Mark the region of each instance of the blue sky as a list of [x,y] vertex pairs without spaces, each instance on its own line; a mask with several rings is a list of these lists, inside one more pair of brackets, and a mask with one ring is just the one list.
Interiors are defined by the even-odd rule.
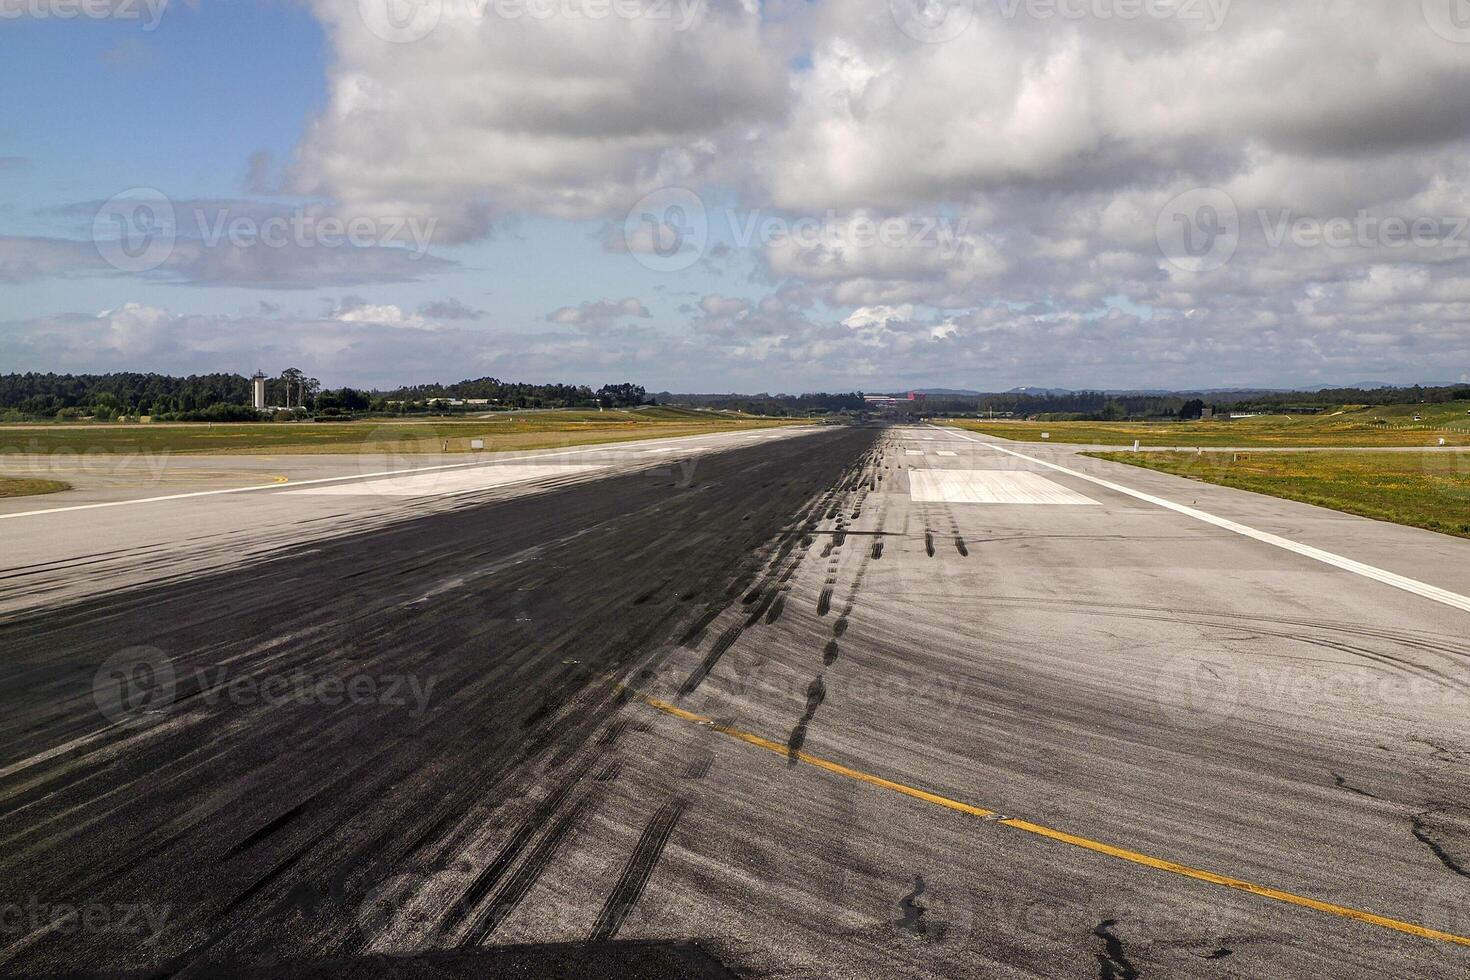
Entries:
[[[914,386],[1195,387],[1454,380],[1470,357],[1470,237],[1450,233],[1467,208],[1470,39],[1426,6],[1217,2],[1200,22],[1168,14],[1123,23],[1095,0],[1067,19],[981,0],[840,5],[802,0],[627,0],[599,19],[571,0],[203,0],[168,3],[154,26],[145,0],[100,0],[109,16],[57,18],[67,0],[1,0],[0,58],[0,370],[242,370],[296,365],[332,384],[383,385],[481,374],[594,383],[625,380],[676,390],[888,390]],[[1308,236],[1271,237],[1265,214],[1321,224],[1360,215],[1430,221],[1439,232],[1409,246],[1372,237],[1329,249]],[[365,222],[374,234],[348,247],[321,231],[320,221]],[[317,232],[267,248],[261,228],[301,219]],[[1340,75],[1354,59],[1382,66],[1371,90]],[[119,257],[119,247],[158,244],[167,239],[151,264]],[[215,218],[245,228],[243,238],[207,234]],[[384,15],[425,15],[404,35]],[[131,220],[144,238],[117,241]]]
[[[299,202],[313,199],[260,193],[249,181],[252,160],[266,153],[268,181],[278,185],[309,122],[326,101],[329,49],[321,25],[304,5],[274,0],[208,0],[199,4],[169,3],[151,30],[149,9],[139,4],[138,19],[27,19],[6,23],[0,85],[22,97],[7,100],[0,128],[0,157],[18,158],[0,186],[0,210],[7,234],[75,238],[88,236],[96,203],[136,187],[156,188],[175,202],[251,199]],[[95,313],[134,303],[165,308],[177,314],[230,316],[268,304],[288,316],[311,318],[347,300],[411,309],[451,297],[474,309],[493,308],[498,322],[534,329],[555,309],[603,296],[642,294],[650,306],[670,311],[722,286],[726,276],[694,268],[676,284],[625,256],[609,256],[599,240],[606,221],[567,221],[531,215],[512,215],[479,241],[435,246],[431,253],[454,264],[414,281],[307,289],[185,284],[157,279],[104,276],[46,277],[4,284],[1,315],[16,319]],[[578,291],[568,292],[567,267],[576,268]]]
[[5,183],[5,203],[25,212],[91,197],[103,199],[127,187],[153,183],[187,199],[242,191],[249,156],[260,149],[288,159],[308,119],[324,103],[326,53],[322,31],[304,6],[255,0],[210,0],[194,7],[178,1],[169,5],[151,32],[142,20],[22,20],[6,23],[0,85],[20,98],[7,98],[2,126],[6,154],[29,158],[34,166]]

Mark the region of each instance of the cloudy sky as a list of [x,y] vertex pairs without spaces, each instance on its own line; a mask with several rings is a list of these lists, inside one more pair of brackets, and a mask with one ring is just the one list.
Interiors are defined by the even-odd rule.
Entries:
[[654,389],[774,391],[1020,386],[1193,387],[1470,380],[1470,14],[1462,0],[187,0],[0,0],[0,370],[276,371],[294,365],[330,384],[378,385],[479,376],[597,383],[629,379]]

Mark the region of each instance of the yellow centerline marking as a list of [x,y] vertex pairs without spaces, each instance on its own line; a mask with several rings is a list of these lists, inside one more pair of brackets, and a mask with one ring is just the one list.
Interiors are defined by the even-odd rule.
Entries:
[[651,707],[677,718],[711,728],[715,731],[744,743],[787,757],[795,756],[800,761],[820,769],[955,811],[982,818],[991,818],[997,824],[1139,865],[1284,903],[1396,931],[1417,937],[1470,947],[1470,937],[1454,934],[1348,907],[1330,903],[1147,855],[1016,818],[1002,817],[995,811],[896,782],[800,751],[793,752],[785,745],[753,733],[729,726],[655,698],[645,697],[644,701]]

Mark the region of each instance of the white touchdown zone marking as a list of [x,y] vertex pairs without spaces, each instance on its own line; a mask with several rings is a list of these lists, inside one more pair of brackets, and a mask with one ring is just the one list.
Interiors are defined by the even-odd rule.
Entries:
[[1212,514],[1022,453],[957,432],[961,438],[1048,468],[1243,536],[1332,566],[1465,612],[1470,612],[1470,597],[1466,596],[1277,535],[1262,531]]
[[990,470],[928,469],[911,471],[910,476],[910,499],[917,502],[936,502],[974,504],[1097,506],[1097,502],[1037,473],[1026,471]]
[[295,492],[307,495],[411,497],[437,497],[484,490],[552,477],[580,474],[604,469],[602,465],[569,463],[490,464],[483,467],[442,473],[409,474],[396,478],[333,484],[306,488]]

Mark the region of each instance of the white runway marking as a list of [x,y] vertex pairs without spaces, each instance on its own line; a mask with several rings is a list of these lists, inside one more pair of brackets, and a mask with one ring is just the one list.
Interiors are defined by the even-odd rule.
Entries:
[[943,457],[956,457],[959,455],[952,451],[944,450],[938,450],[936,455]]
[[906,450],[905,453],[906,456],[923,456],[925,453],[921,450]]
[[1470,612],[1470,597],[1459,594],[1342,556],[1228,520],[1198,509],[1180,504],[1097,477],[956,432],[959,437],[1005,454],[1029,461],[1232,532],[1259,541],[1466,612]]
[[915,470],[910,472],[910,493],[912,501],[958,503],[1095,506],[1097,502],[1035,473],[992,470]]
[[293,492],[305,495],[409,497],[438,496],[469,492],[552,477],[586,472],[605,468],[597,464],[520,464],[488,465],[469,470],[410,474],[396,478],[367,480],[354,483],[319,486]]

